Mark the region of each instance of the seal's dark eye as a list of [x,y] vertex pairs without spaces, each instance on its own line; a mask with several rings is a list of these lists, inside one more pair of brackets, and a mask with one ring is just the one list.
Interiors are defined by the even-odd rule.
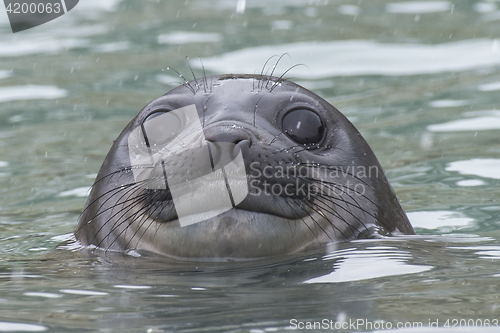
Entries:
[[320,117],[313,111],[306,109],[296,109],[287,113],[282,120],[282,129],[291,139],[301,144],[314,144],[318,143],[322,140],[324,133],[324,127]]
[[154,146],[165,144],[171,141],[179,134],[183,127],[183,122],[176,114],[163,111],[159,111],[153,113],[146,118],[143,124],[143,128],[144,134],[147,138],[151,147],[156,147]]

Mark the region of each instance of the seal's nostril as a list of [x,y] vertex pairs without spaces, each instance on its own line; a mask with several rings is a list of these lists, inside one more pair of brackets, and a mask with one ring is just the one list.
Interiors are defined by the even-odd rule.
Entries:
[[246,128],[232,124],[220,124],[214,125],[204,128],[203,132],[206,140],[212,142],[224,142],[231,143],[236,145],[244,141],[252,142],[251,141],[252,136]]

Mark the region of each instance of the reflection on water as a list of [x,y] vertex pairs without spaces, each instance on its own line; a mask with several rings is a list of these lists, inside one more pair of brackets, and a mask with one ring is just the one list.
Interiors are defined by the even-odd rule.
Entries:
[[[496,263],[500,246],[494,245],[494,239],[482,237],[417,236],[404,239],[393,239],[339,244],[325,253],[312,253],[246,262],[207,263],[173,262],[143,253],[141,257],[131,257],[109,253],[97,257],[83,253],[58,250],[37,259],[18,260],[16,265],[0,272],[2,293],[12,301],[2,305],[2,315],[12,323],[23,324],[27,318],[24,306],[34,303],[44,303],[44,307],[29,307],[30,315],[42,320],[35,322],[52,331],[64,331],[65,327],[85,331],[113,328],[126,332],[155,329],[160,332],[202,330],[215,332],[235,330],[276,328],[287,331],[291,328],[291,319],[318,321],[325,319],[348,321],[363,318],[371,320],[426,322],[430,319],[444,322],[450,315],[441,310],[446,306],[458,312],[467,311],[467,318],[488,318],[495,315],[495,309],[478,305],[498,296],[489,286],[495,283],[498,270]],[[474,306],[464,301],[472,297],[477,300]],[[461,281],[469,281],[465,286]]]
[[440,12],[446,12],[450,11],[453,7],[452,3],[448,1],[435,1],[431,2],[423,1],[408,1],[410,2],[391,3],[387,4],[386,7],[387,12],[392,13],[415,14],[433,13]]
[[203,33],[199,32],[179,31],[175,31],[167,34],[163,34],[158,36],[158,44],[176,44],[199,43],[207,43],[218,42],[222,41],[222,35],[217,33]]
[[419,228],[432,229],[436,229],[445,227],[458,228],[462,226],[466,226],[475,220],[467,217],[460,212],[446,211],[419,211],[415,212],[408,213],[408,217],[414,227]]
[[489,83],[481,85],[480,85],[478,89],[481,91],[495,91],[500,90],[500,82],[491,82],[493,83]]
[[[499,139],[500,41],[500,3],[496,1],[392,1],[388,0],[317,2],[307,0],[251,1],[176,1],[84,0],[67,15],[36,28],[12,35],[6,15],[0,19],[0,331],[95,332],[253,332],[293,331],[289,320],[344,322],[357,319],[428,323],[438,320],[440,328],[417,331],[454,331],[443,326],[447,319],[498,319],[498,279],[500,275],[500,143]],[[94,255],[58,244],[70,241],[89,188],[113,140],[145,104],[184,81],[170,67],[190,78],[186,55],[197,76],[228,73],[260,73],[267,58],[271,67],[284,54],[274,73],[279,75],[299,63],[285,75],[328,100],[353,121],[380,159],[419,236],[337,244],[324,251],[255,261],[218,263],[175,262],[146,253]],[[469,331],[491,331],[497,328],[477,327]],[[409,327],[399,332],[417,332]]]
[[478,117],[458,120],[440,124],[430,125],[426,128],[432,132],[438,132],[461,131],[471,131],[492,130],[496,130],[500,129],[500,116],[496,117],[491,117],[486,116],[482,117]]
[[[432,45],[410,43],[406,44],[395,44],[356,40],[324,42],[310,42],[248,48],[232,52],[211,58],[204,59],[203,63],[205,67],[215,72],[240,72],[253,73],[255,69],[259,69],[270,55],[279,54],[284,50],[289,54],[290,58],[283,58],[280,67],[285,69],[296,64],[306,64],[306,66],[300,66],[293,70],[293,75],[304,78],[315,79],[336,76],[379,75],[397,76],[459,71],[491,66],[500,64],[500,40],[480,39],[474,39],[455,42]],[[195,63],[196,67],[201,66]],[[314,62],[309,61],[314,58]]]
[[330,283],[356,281],[389,276],[413,274],[427,271],[433,268],[432,266],[420,265],[411,265],[407,263],[408,259],[412,259],[410,252],[396,252],[396,248],[386,247],[373,247],[363,251],[354,251],[357,249],[351,249],[337,253],[329,254],[323,258],[327,260],[337,259],[339,261],[334,266],[334,271],[326,275],[314,278],[304,281],[304,283]]
[[0,103],[5,102],[19,100],[26,100],[33,99],[37,100],[42,99],[54,99],[61,98],[67,96],[67,92],[64,90],[56,87],[50,86],[45,86],[27,85],[25,86],[12,86],[4,87],[0,88]]
[[460,174],[475,175],[486,178],[500,179],[500,159],[470,159],[472,160],[457,161],[450,163],[446,168],[447,171],[456,171],[460,173]]

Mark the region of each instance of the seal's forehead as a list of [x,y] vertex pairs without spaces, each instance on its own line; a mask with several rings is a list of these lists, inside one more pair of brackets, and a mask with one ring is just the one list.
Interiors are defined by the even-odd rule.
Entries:
[[332,109],[331,105],[318,96],[304,88],[290,81],[283,80],[279,78],[262,75],[233,74],[203,77],[185,83],[152,102],[142,111],[144,119],[152,110],[160,108],[172,110],[193,104],[197,106],[199,112],[203,119],[229,119],[244,118],[250,114],[252,124],[256,117],[266,118],[270,122],[276,122],[282,113],[292,108],[308,108],[319,113]]
[[238,90],[247,90],[255,93],[262,92],[284,91],[295,92],[306,92],[307,90],[290,81],[287,81],[276,77],[272,77],[264,75],[223,75],[225,76],[210,77],[213,89],[218,88],[228,88]]
[[220,77],[211,77],[207,78],[210,88],[206,91],[198,91],[194,96],[196,101],[201,102],[208,107],[215,106],[224,109],[235,107],[241,110],[249,110],[253,113],[257,106],[262,109],[267,109],[277,111],[286,107],[293,103],[300,101],[312,103],[316,103],[316,99],[312,100],[311,97],[312,93],[292,82],[284,81],[277,78],[257,75],[253,76],[231,76],[227,75]]
[[231,91],[235,93],[253,93],[257,92],[258,81],[253,78],[239,77],[225,77],[208,78],[208,82],[210,85],[209,89],[210,89],[209,93],[217,95],[218,94],[224,94],[231,93]]
[[[203,77],[187,82],[169,92],[165,95],[181,94],[206,95],[247,94],[270,93],[279,91],[302,94],[308,94],[307,90],[292,82],[275,77],[271,77],[267,75],[233,74],[222,75]],[[244,97],[240,95],[233,95],[233,98]]]

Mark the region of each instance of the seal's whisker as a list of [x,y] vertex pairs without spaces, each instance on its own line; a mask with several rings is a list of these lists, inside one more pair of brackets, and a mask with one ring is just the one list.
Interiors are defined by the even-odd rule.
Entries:
[[[340,172],[344,176],[349,176],[361,182],[365,185],[369,186],[371,185],[366,182],[362,178],[355,175],[352,170],[353,165],[333,165],[318,163],[317,162],[313,163],[307,162],[301,162],[296,166],[303,166],[314,170],[310,172],[319,172],[323,168],[326,170]],[[322,181],[329,184],[336,185],[336,183],[327,181],[322,179]],[[297,145],[293,147],[298,147]],[[315,177],[311,179],[316,179]]]
[[[337,237],[336,232],[339,232],[345,237],[343,233],[340,229],[333,221],[329,219],[327,215],[321,208],[321,207],[316,206],[314,209],[315,212],[320,215],[329,223],[330,227],[332,227],[332,230],[334,234],[333,240],[328,234],[330,241],[334,241],[334,239],[338,239],[335,237]],[[348,222],[341,216],[340,216],[337,218],[348,225]]]
[[[126,197],[128,198],[126,200],[137,191],[137,188],[134,188],[134,186],[130,186],[124,192],[122,196],[117,200],[116,205],[112,205],[111,207],[110,214],[113,214],[114,208],[118,205],[124,206],[125,203],[121,200]],[[101,204],[98,210],[103,207]],[[118,213],[120,212],[119,210]]]
[[[164,175],[160,176],[154,177],[147,179],[138,181],[125,185],[124,186],[123,190],[127,190],[129,186],[133,188],[129,190],[131,191],[140,190],[147,191],[151,191],[155,193],[162,191],[169,191],[168,186],[166,188],[160,189],[152,189],[148,187],[152,184],[156,184],[158,181],[162,181],[162,182],[166,179]],[[123,196],[118,199],[118,201],[122,199],[127,193],[126,192]],[[168,185],[167,183],[164,184]],[[146,191],[145,194],[147,194]]]
[[[338,189],[338,186],[344,187],[354,192],[355,194],[360,196],[364,196],[364,194],[363,193],[358,191],[354,188],[352,188],[345,184],[330,182],[309,177],[300,177],[295,176],[296,179],[299,179],[310,184],[321,184],[322,186],[326,185],[329,190],[333,190],[339,199],[342,199],[342,196],[335,192],[335,190]],[[341,191],[344,193],[349,196],[349,194],[344,191]],[[353,201],[355,201],[352,197]],[[335,185],[337,185],[337,188],[336,187]]]
[[284,132],[281,132],[276,135],[275,136],[268,144],[269,145],[273,144],[277,139],[280,135],[285,134]]
[[[114,233],[115,230],[119,233],[114,235],[116,236],[115,237],[113,241],[108,243],[108,248],[111,248],[114,244],[120,237],[122,234],[126,238],[130,226],[137,221],[137,216],[148,210],[147,209],[146,207],[141,207],[137,212],[126,218],[122,221],[119,218],[112,227],[109,233],[110,235]],[[132,236],[129,241],[126,245],[125,248],[129,248],[130,241],[132,240],[135,235],[138,229],[136,229],[136,231],[134,231]],[[127,223],[121,231],[117,230],[125,224],[126,221]],[[139,202],[136,206],[140,206]],[[121,222],[117,225],[116,224],[117,222]]]
[[169,67],[166,67],[167,70],[171,70],[178,74],[180,78],[182,78],[184,81],[183,85],[187,88],[192,91],[193,94],[196,94],[196,90],[191,86],[190,82],[186,80],[186,79],[181,73],[174,69]]
[[[126,201],[118,202],[110,207],[109,207],[103,211],[99,211],[102,207],[101,205],[97,211],[96,217],[103,214],[106,211],[111,210],[110,214],[112,214],[111,216],[107,218],[106,222],[105,222],[100,226],[96,235],[113,219],[119,215],[118,219],[115,222],[113,226],[114,227],[118,221],[126,215],[134,206],[134,204],[140,203],[145,197],[144,195],[138,195],[136,196],[128,202],[130,197],[134,194],[134,190],[122,196],[123,197],[128,194]],[[117,212],[113,214],[112,211],[116,207],[121,206],[123,207],[125,203],[129,204],[128,208]],[[105,236],[98,245],[107,238]]]
[[[268,63],[272,58],[277,57],[278,57],[278,55],[274,55],[270,57],[265,61],[265,62],[261,70],[258,83],[258,90],[261,91],[262,91],[263,87],[263,74],[266,69],[266,67]],[[262,87],[261,89],[261,85],[262,83]]]
[[[358,209],[363,212],[363,214],[367,215],[371,217],[377,221],[377,223],[381,225],[390,230],[390,228],[388,224],[377,216],[371,213],[367,210],[362,207],[354,198],[354,196],[350,196],[346,193],[350,199],[354,201],[357,205],[353,205],[352,203],[345,201],[343,197],[339,198],[344,201],[345,204],[349,205]],[[347,189],[353,192],[357,195],[369,201],[380,211],[383,209],[368,196],[358,191],[354,187],[350,187],[346,185],[342,185]],[[368,229],[359,217],[356,217],[361,224],[368,230]],[[328,200],[333,204],[339,205],[329,199]],[[334,183],[329,183],[332,184]]]
[[[137,241],[136,246],[137,247],[140,241],[146,232],[155,220],[153,216],[156,211],[161,205],[159,205],[151,212],[150,210],[151,206],[147,204],[145,205],[150,207],[146,210],[150,212],[148,213],[150,214],[143,214],[142,220],[138,221],[138,226],[129,241],[127,242],[126,247],[128,248],[134,238],[138,234],[140,230],[148,220],[149,218],[149,225],[147,226],[139,237]],[[164,207],[160,210],[160,212],[162,211]],[[158,216],[159,213],[155,215]],[[166,203],[163,204],[166,206]]]
[[[335,191],[335,187],[330,185],[334,183],[329,184],[325,184],[329,187],[328,188],[332,190],[337,194],[336,198],[342,201],[347,206],[345,208],[337,204],[331,196],[325,196],[323,197],[331,203],[341,208],[347,212],[352,216],[357,219],[358,219],[365,229],[367,229],[363,223],[358,217],[354,215],[350,209],[350,207],[354,207],[361,210],[364,214],[368,214],[371,217],[378,220],[376,216],[370,213],[365,209],[362,208],[360,204],[356,201],[354,197],[343,191],[349,198],[355,202],[354,204],[345,200],[345,199],[342,195],[338,195]],[[307,178],[301,178],[301,180],[310,184],[318,183],[324,186],[324,183],[315,179],[305,177]],[[355,190],[355,188],[351,188],[346,185],[341,185],[356,193],[354,194],[367,198],[364,194]],[[339,184],[334,184],[337,185]]]
[[[309,230],[314,237],[315,237],[318,244],[321,244],[320,239],[319,241],[317,233],[314,232],[309,225],[304,219],[303,217],[299,217]],[[287,200],[287,203],[297,216],[300,216],[293,205],[291,205]],[[309,213],[301,204],[299,207],[309,215]]]
[[[331,240],[329,241],[333,241],[333,240],[329,234],[321,225],[312,215],[310,212],[305,209],[304,210],[308,215],[310,219],[314,222],[314,224],[316,227],[317,228],[319,227],[324,234]],[[304,202],[305,205],[309,207],[314,211],[316,211],[315,207],[311,205],[310,205],[306,202]]]
[[[317,201],[323,204],[327,205],[324,209],[340,218],[341,218],[340,214],[337,211],[333,210],[330,211],[328,207],[327,202],[341,209],[347,213],[355,219],[367,230],[368,229],[361,219],[357,216],[351,211],[351,207],[353,207],[360,210],[363,214],[367,214],[378,221],[378,218],[374,215],[370,213],[359,204],[354,197],[344,192],[354,203],[347,201],[345,197],[335,192],[335,188],[329,184],[327,184],[328,189],[333,189],[334,193],[337,194],[336,199],[339,200],[345,204],[345,208],[341,205],[331,196],[325,194],[322,188],[318,195],[314,197]],[[300,177],[292,175],[288,175],[293,179],[299,180],[305,183],[310,184],[318,184],[325,185],[323,181],[308,177]],[[363,196],[363,194],[351,188],[352,191],[361,196]],[[356,231],[360,232],[359,231],[356,227]]]
[[[295,232],[290,223],[288,223],[288,225],[293,239],[295,236]],[[281,211],[284,211],[283,207],[282,207],[280,202],[278,201],[277,200],[277,205],[280,207]],[[290,205],[291,205],[287,200],[286,202]]]
[[[109,182],[111,181],[111,177],[118,175],[118,179],[114,181],[116,181],[125,176],[125,174],[130,173],[134,169],[138,169],[138,166],[130,167],[121,169],[117,171],[110,173],[100,178],[95,181],[91,188],[95,187],[105,180]],[[139,184],[144,181],[137,181],[139,182],[126,183],[117,187],[115,187],[103,193],[95,199],[88,204],[91,205],[103,197],[112,192],[118,191],[122,189],[122,187],[128,187],[133,186]],[[158,165],[154,164],[144,164],[140,166],[140,169],[146,169],[150,168],[152,169]],[[151,182],[151,178],[146,181]]]
[[[314,211],[317,212],[317,208],[316,206],[307,204],[307,202],[299,201],[299,208],[306,213],[313,222],[317,229],[319,227],[328,238],[332,241],[334,241],[333,240],[323,227],[317,222],[308,210],[303,207],[303,203]],[[300,218],[302,221],[308,228],[316,238],[319,243],[319,239],[317,237],[318,233],[314,233],[302,216]],[[300,216],[300,215],[296,210],[292,204],[291,204],[287,201],[285,201],[289,206],[294,213],[298,216]],[[338,229],[338,231],[342,233],[339,228],[329,221],[329,223],[334,229]]]
[[[102,181],[106,179],[109,183],[111,176],[116,176],[118,173],[119,177],[123,176],[123,173],[127,171],[129,172],[133,168],[131,167],[128,168],[125,168],[115,172],[107,174],[107,175],[95,181],[91,188],[93,188],[99,185]],[[112,192],[118,192],[122,189],[119,187],[115,187],[110,190],[105,192],[100,195],[95,199],[93,201],[89,202],[87,206],[80,215],[81,218],[86,211],[86,210],[103,197],[111,193]],[[137,183],[131,183],[122,185],[124,187],[130,187],[135,185]],[[114,196],[110,196],[103,204],[104,204]]]
[[278,65],[282,58],[286,55],[288,55],[289,58],[291,58],[289,54],[287,53],[283,53],[278,59],[275,63],[272,68],[272,70],[270,74],[267,79],[267,81],[265,87],[267,88],[268,85]]
[[[101,209],[105,206],[105,203],[101,204],[97,209],[95,214],[93,218],[99,217],[105,213],[109,211],[110,211],[110,214],[113,214],[113,210],[116,206],[121,205],[132,202],[132,203],[136,201],[137,197],[141,199],[145,197],[141,196],[138,196],[131,199],[130,200],[130,195],[134,194],[134,192],[138,190],[137,189],[133,189],[135,190],[129,192],[122,195],[118,200],[120,200],[127,195],[129,195],[129,196],[126,200],[122,201],[118,201],[113,205],[110,206],[105,209]],[[87,222],[87,224],[92,222],[92,220],[91,220]],[[109,198],[105,201],[107,202],[110,198]],[[120,212],[116,213],[117,214]]]
[[[100,204],[96,211],[95,215],[93,217],[94,219],[109,211],[110,211],[110,214],[113,214],[113,209],[120,205],[122,206],[130,201],[133,203],[137,200],[139,202],[146,197],[147,193],[140,194],[136,196],[132,199],[129,199],[131,195],[135,195],[137,191],[144,189],[136,185],[139,183],[132,183],[118,188],[114,188],[118,190],[108,197],[104,202]],[[117,201],[112,205],[103,210],[102,209],[111,198],[115,199]],[[90,207],[100,199],[104,197],[102,194],[98,199],[94,200]],[[109,217],[108,221],[110,220],[120,213],[119,212]],[[119,193],[122,194],[119,198],[112,198]],[[128,196],[124,201],[123,198],[128,195]],[[87,224],[91,222],[93,220],[89,220]],[[99,230],[100,231],[104,225],[102,225]]]
[[202,69],[203,77],[203,81],[204,93],[207,94],[208,84],[205,68],[203,63],[200,57],[199,59]]
[[[89,202],[80,215],[80,219],[86,211],[95,203],[101,198],[108,194],[112,192],[119,192],[120,189],[114,188],[108,191],[107,191],[103,194],[98,197],[91,202]],[[96,184],[92,185],[95,186],[95,185]]]
[[186,55],[186,61],[195,82],[198,89],[199,89],[199,84],[197,79],[195,75],[191,65],[190,64],[189,59]]
[[[130,216],[122,220],[122,218],[134,208],[138,205],[140,205],[140,200],[136,200],[133,204],[129,205],[129,207],[123,211],[121,216],[117,219],[105,234],[100,240],[96,238],[92,241],[97,242],[96,246],[102,248],[107,239],[107,246],[108,250],[113,244],[111,238],[111,237],[115,232],[126,220],[130,218]],[[101,227],[108,226],[111,222],[114,217],[119,214],[117,212],[113,217],[109,218],[105,221]],[[105,229],[100,229],[103,230]]]
[[296,67],[301,66],[305,66],[307,68],[309,67],[304,64],[297,64],[292,66],[283,73],[276,81],[270,89],[269,92],[272,92],[279,83],[282,82],[283,77],[291,70]]
[[[349,187],[349,186],[344,184],[345,185],[341,185],[353,192],[357,195],[364,198],[369,201],[375,206],[380,209],[381,209],[376,203],[363,193],[355,189],[355,187]],[[339,185],[333,182],[323,181],[323,184],[327,185],[330,189],[334,190],[335,189],[335,185]],[[355,179],[360,180],[355,177],[352,178]],[[368,186],[370,185],[368,184],[364,183]]]
[[[368,196],[356,190],[355,188],[349,187],[346,185],[342,185],[345,187],[354,192],[358,195],[366,199],[367,200],[380,210],[382,210],[382,208],[374,201]],[[357,180],[361,182],[365,185],[367,186],[371,186],[371,185],[365,182],[362,178],[351,175],[350,175],[352,178]],[[322,181],[323,183],[328,185],[332,189],[334,189],[335,185],[339,185],[336,183],[323,180]]]
[[125,174],[132,171],[133,169],[133,167],[129,167],[127,168],[123,168],[117,171],[109,173],[102,177],[98,179],[96,179],[93,185],[94,186],[105,180],[109,180],[110,177],[118,175],[120,177],[124,176],[124,174]]
[[374,215],[370,213],[365,209],[363,209],[361,205],[355,200],[353,196],[346,195],[356,203],[354,204],[352,203],[347,201],[344,197],[340,196],[337,198],[342,201],[346,206],[345,208],[336,203],[335,200],[328,196],[320,197],[321,198],[334,205],[342,209],[348,213],[353,217],[358,220],[359,223],[362,224],[365,229],[367,229],[367,228],[360,218],[358,217],[353,213],[352,214],[351,208],[355,208],[360,210],[364,214],[366,219],[366,214],[375,219],[377,219],[378,218]]
[[269,79],[268,78],[270,77],[269,72],[274,70],[272,66],[270,67],[268,67],[263,75],[263,78],[260,80],[262,81],[261,83],[260,92],[262,92],[266,86],[267,83]]
[[[128,225],[121,231],[116,235],[115,240],[108,246],[112,246],[119,238],[122,234],[126,238],[126,234],[129,228],[133,223],[137,223],[137,227],[127,243],[125,247],[130,249],[130,245],[135,237],[137,236],[141,228],[144,230],[137,240],[135,248],[137,248],[140,241],[143,237],[146,232],[151,226],[155,222],[155,218],[159,215],[168,204],[169,203],[165,202],[159,205],[151,212],[152,203],[148,202],[137,212],[131,216],[120,223],[113,231],[129,220]],[[156,234],[160,226],[158,225],[154,234],[153,237],[156,237]],[[148,220],[150,220],[149,225],[144,228],[144,226]],[[158,207],[162,209],[157,213],[155,213],[158,209]],[[138,215],[143,215],[138,219],[137,220]],[[172,210],[173,206],[168,209]]]
[[[155,221],[155,218],[160,215],[163,211],[168,205],[168,202],[164,202],[156,207],[154,210],[148,217],[151,221],[147,227],[144,230],[142,234],[139,238],[136,245],[137,247],[140,241],[147,231]],[[157,223],[157,226],[155,232],[152,237],[155,238],[161,224]],[[156,215],[154,218],[152,218],[154,213],[156,212],[157,208],[161,208],[161,209]],[[174,206],[173,205],[169,207],[169,211],[173,210]]]
[[[125,247],[128,248],[134,238],[142,227],[144,230],[141,236],[138,238],[137,243],[138,244],[146,232],[155,221],[156,216],[157,216],[168,206],[169,202],[163,202],[156,207],[153,211],[149,210],[153,207],[152,199],[146,194],[146,201],[142,208],[137,212],[131,216],[127,217],[125,220],[121,221],[122,219],[131,209],[127,210],[123,215],[119,217],[115,223],[108,234],[109,235],[119,228],[128,221],[128,225],[124,229],[118,233],[115,238],[108,246],[108,248],[112,246],[122,234],[126,237],[126,233],[129,228],[133,223],[139,224],[134,233],[130,238]],[[151,220],[149,224],[145,229],[143,226],[149,219]],[[143,215],[138,221],[137,219],[138,215]],[[158,209],[158,207],[162,209],[157,213],[155,213]],[[159,224],[155,232],[155,236],[159,228]],[[172,210],[173,206],[168,209]],[[149,212],[149,215],[144,213]],[[114,216],[109,219],[110,221]],[[131,207],[135,209],[135,206]],[[116,223],[121,222],[117,225]]]
[[[153,239],[156,238],[157,233],[160,228],[161,224],[159,223],[156,224],[156,229],[154,235],[153,234]],[[167,204],[166,202],[163,208],[162,206],[162,210],[158,213],[158,216],[161,215],[161,214],[167,205]],[[173,210],[174,209],[175,209],[174,205],[173,205],[169,207],[169,212]]]
[[[311,168],[320,170],[319,169],[324,167],[327,170],[331,171],[340,172],[342,176],[346,177],[347,176],[348,176],[359,181],[364,185],[369,186],[370,184],[365,181],[362,177],[359,177],[352,173],[353,172],[349,173],[348,168],[351,166],[343,166],[341,165],[333,167],[329,167],[323,166],[322,165],[318,167],[314,166]],[[323,180],[326,184],[334,185],[337,183],[331,181]],[[310,167],[311,166],[305,165],[306,167]]]
[[[317,197],[315,199],[320,202],[319,203],[312,201],[311,200],[311,204],[313,207],[317,207],[324,210],[345,223],[349,228],[350,229],[353,236],[357,234],[353,231],[356,231],[358,235],[359,233],[360,235],[361,231],[350,223],[348,223],[342,215],[332,208],[329,207],[322,201]],[[359,222],[360,222],[359,218],[353,214],[351,213],[352,217],[353,217]],[[335,207],[344,208],[336,204],[334,202],[331,202]]]
[[[133,223],[136,216],[142,213],[143,210],[146,211],[149,209],[148,205],[143,205],[137,212],[123,220],[122,219],[131,211],[136,208],[135,203],[138,206],[146,200],[148,199],[148,195],[146,192],[136,197],[140,197],[140,200],[138,200],[129,205],[126,209],[123,209],[121,217],[120,215],[113,224],[108,233],[108,236],[112,234],[116,230],[122,226],[127,220],[131,220],[128,226],[129,226]],[[105,224],[107,224],[119,214],[117,213],[112,216],[108,218]],[[126,203],[122,202],[118,202],[115,207],[120,205],[122,206]],[[136,190],[144,190],[143,188],[137,187]],[[112,246],[116,240],[115,239],[108,247]],[[117,239],[120,236],[123,231],[117,235]],[[128,228],[127,226],[124,230]]]
[[[134,213],[133,214],[122,221],[118,220],[113,226],[108,232],[107,237],[108,237],[113,234],[114,234],[116,230],[118,233],[115,237],[113,241],[112,241],[108,244],[108,248],[111,248],[114,244],[119,238],[134,222],[137,216],[141,214],[146,211],[147,211],[147,207],[142,206]],[[118,230],[124,223],[128,223],[122,231],[120,233]],[[127,212],[129,212],[132,208],[136,207],[132,207],[130,208],[129,208]],[[120,222],[119,224],[115,224],[118,222]]]
[[[80,219],[84,218],[83,217],[83,214],[87,212],[91,207],[92,209],[96,203],[101,199],[107,195],[113,192],[115,192],[109,196],[108,197],[99,207],[96,212],[96,214],[94,214],[92,219],[91,219],[87,221],[81,221],[84,222],[77,230],[76,233],[78,233],[84,227],[88,224],[92,222],[93,218],[100,217],[98,216],[101,215],[100,210],[109,200],[114,199],[113,197],[118,194],[125,189],[131,187],[135,184],[128,184],[123,186],[123,188],[121,187],[114,188],[97,197],[96,199],[88,203],[84,210],[83,211],[80,215]],[[119,199],[119,200],[124,197],[123,196]]]
[[[329,219],[327,219],[329,225],[335,229],[340,232],[345,239],[348,239],[347,235],[345,235],[343,231],[332,221]],[[307,202],[303,203],[308,207],[312,209],[314,211],[318,211],[320,207],[312,203]],[[354,233],[352,230],[351,226],[343,217],[338,214],[337,213],[337,218],[343,222],[351,229],[351,233],[355,234]],[[326,232],[325,230],[325,234],[333,241],[330,237]]]

